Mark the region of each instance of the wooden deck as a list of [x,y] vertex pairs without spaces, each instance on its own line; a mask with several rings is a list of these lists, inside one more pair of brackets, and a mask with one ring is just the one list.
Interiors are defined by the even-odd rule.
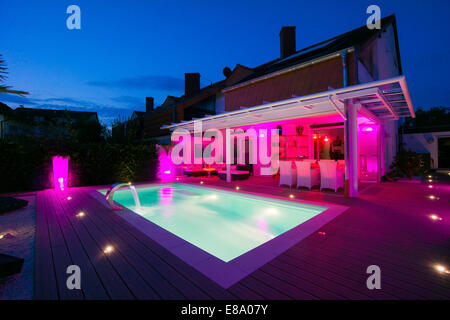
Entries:
[[[357,201],[327,193],[294,191],[295,197],[347,205],[351,208],[321,229],[325,234],[313,234],[239,282],[226,290],[144,235],[89,195],[84,188],[73,188],[63,193],[48,190],[37,193],[35,269],[35,299],[450,299],[450,275],[438,274],[433,268],[437,262],[450,266],[450,214],[448,206],[450,187],[447,183],[436,186],[431,193],[424,184],[385,183],[366,187]],[[81,290],[68,290],[66,284],[66,267],[72,264],[80,266],[82,274]],[[366,286],[366,267],[374,264],[381,267],[381,290],[368,290]],[[284,195],[290,194],[289,190],[259,186],[257,192]],[[432,213],[438,214],[445,219],[441,221],[433,221],[426,216]],[[251,183],[239,183],[241,190],[255,190]],[[104,254],[103,250],[109,244],[115,248],[111,254]],[[426,194],[440,196],[440,200],[427,200]],[[208,180],[205,184],[220,184],[214,180]],[[75,216],[81,211],[86,212],[84,217]]]

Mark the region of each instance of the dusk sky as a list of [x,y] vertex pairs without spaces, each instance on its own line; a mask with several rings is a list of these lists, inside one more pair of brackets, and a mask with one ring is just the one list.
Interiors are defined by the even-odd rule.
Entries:
[[[103,124],[110,124],[113,118],[129,116],[133,110],[145,110],[145,96],[154,96],[156,105],[161,104],[167,95],[182,95],[184,90],[184,72],[200,72],[202,86],[223,79],[222,69],[226,66],[233,68],[237,64],[254,67],[279,57],[279,31],[282,26],[292,25],[297,27],[297,50],[364,25],[367,19],[366,8],[373,3],[381,6],[382,17],[395,13],[397,18],[400,50],[403,69],[415,107],[450,106],[450,45],[448,34],[450,30],[450,0],[406,1],[321,1],[280,0],[274,1],[99,1],[95,0],[55,1],[14,1],[0,0],[0,52],[7,62],[9,74],[6,84],[16,89],[31,92],[26,98],[4,94],[0,94],[0,100],[14,108],[21,104],[28,107],[98,111]],[[81,8],[81,30],[68,30],[66,26],[67,6],[75,4]]]

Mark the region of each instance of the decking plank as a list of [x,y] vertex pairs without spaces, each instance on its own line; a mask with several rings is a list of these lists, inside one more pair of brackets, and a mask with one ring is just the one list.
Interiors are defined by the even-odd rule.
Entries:
[[[128,262],[133,265],[148,285],[152,287],[153,291],[157,294],[157,298],[168,299],[186,299],[176,288],[156,271],[149,261],[146,261],[141,255],[146,252],[142,252],[133,247],[129,240],[130,240],[129,234],[121,228],[112,223],[110,217],[115,213],[93,203],[91,198],[84,198],[82,194],[78,192],[77,197],[81,198],[84,203],[90,203],[89,209],[85,208],[83,209],[86,213],[93,212],[97,214],[87,214],[86,217],[98,225],[102,225],[102,229],[106,234],[115,236],[114,240],[109,238],[111,242],[115,241],[117,245]],[[106,214],[102,214],[103,210]]]
[[[78,236],[82,241],[83,245],[90,260],[93,264],[99,275],[105,288],[112,299],[126,300],[135,298],[120,276],[112,266],[109,260],[105,256],[102,250],[103,250],[97,243],[79,219],[72,219],[72,226]],[[69,201],[64,198],[60,198],[59,200],[63,208],[65,213],[69,218],[77,214],[68,204]]]
[[52,202],[57,213],[54,217],[59,224],[64,236],[73,264],[79,266],[82,274],[82,279],[81,289],[85,299],[94,300],[103,300],[110,299],[110,297],[107,293],[96,271],[94,266],[87,255],[82,243],[72,226],[70,220],[76,218],[76,215],[69,218],[66,214],[62,214],[63,209],[58,199]]
[[57,285],[53,262],[53,256],[51,251],[49,235],[46,216],[47,212],[45,200],[46,196],[44,192],[39,192],[36,196],[36,225],[35,248],[34,292],[34,299],[41,300],[55,300],[59,298],[58,295]]
[[[66,273],[67,267],[73,264],[72,260],[68,251],[65,240],[62,234],[60,227],[56,218],[56,211],[52,197],[53,197],[53,192],[47,192],[47,196],[45,200],[47,204],[47,214],[46,214],[50,238],[50,243],[53,254],[53,262],[54,262],[59,294],[60,299],[67,300],[79,300],[83,299],[83,294],[81,290],[74,289],[70,290],[67,286],[66,282],[69,275]],[[61,212],[57,213],[61,215]]]
[[[97,244],[97,248],[101,248],[101,252],[99,249],[99,259],[105,259],[109,261],[120,277],[129,289],[133,296],[138,299],[157,299],[158,295],[154,291],[144,280],[131,264],[126,260],[120,251],[120,247],[116,238],[107,238],[101,230],[104,226],[98,226],[86,216],[86,219],[79,219],[79,220]],[[83,208],[82,202],[77,195],[76,191],[72,191],[72,200],[67,201],[68,205],[66,213],[75,215],[78,212]],[[115,249],[110,253],[106,254],[102,252],[108,245],[112,245]]]

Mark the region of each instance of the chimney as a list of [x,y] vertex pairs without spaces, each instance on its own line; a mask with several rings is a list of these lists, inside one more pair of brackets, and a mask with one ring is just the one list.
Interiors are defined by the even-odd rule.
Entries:
[[146,97],[146,113],[148,113],[152,111],[153,111],[154,107],[154,98],[152,97]]
[[296,52],[296,27],[294,26],[283,26],[280,32],[280,54],[282,59],[287,57],[291,55]]
[[186,97],[191,96],[200,91],[200,73],[185,73],[185,95]]

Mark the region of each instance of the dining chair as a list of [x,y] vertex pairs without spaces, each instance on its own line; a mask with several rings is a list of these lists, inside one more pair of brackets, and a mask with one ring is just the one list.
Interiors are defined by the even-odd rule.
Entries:
[[313,186],[319,185],[320,176],[319,169],[320,168],[313,168],[311,167],[312,161],[310,160],[305,160],[303,161],[295,161],[295,162],[297,169],[297,188],[302,187],[307,187],[310,191]]
[[290,161],[279,161],[280,171],[280,181],[279,185],[287,185],[291,188],[295,183],[296,178],[293,172],[292,166]]
[[320,173],[321,181],[320,190],[325,189],[333,189],[336,193],[339,188],[344,187],[344,170],[338,168],[336,160],[320,160],[319,163],[320,169]]

